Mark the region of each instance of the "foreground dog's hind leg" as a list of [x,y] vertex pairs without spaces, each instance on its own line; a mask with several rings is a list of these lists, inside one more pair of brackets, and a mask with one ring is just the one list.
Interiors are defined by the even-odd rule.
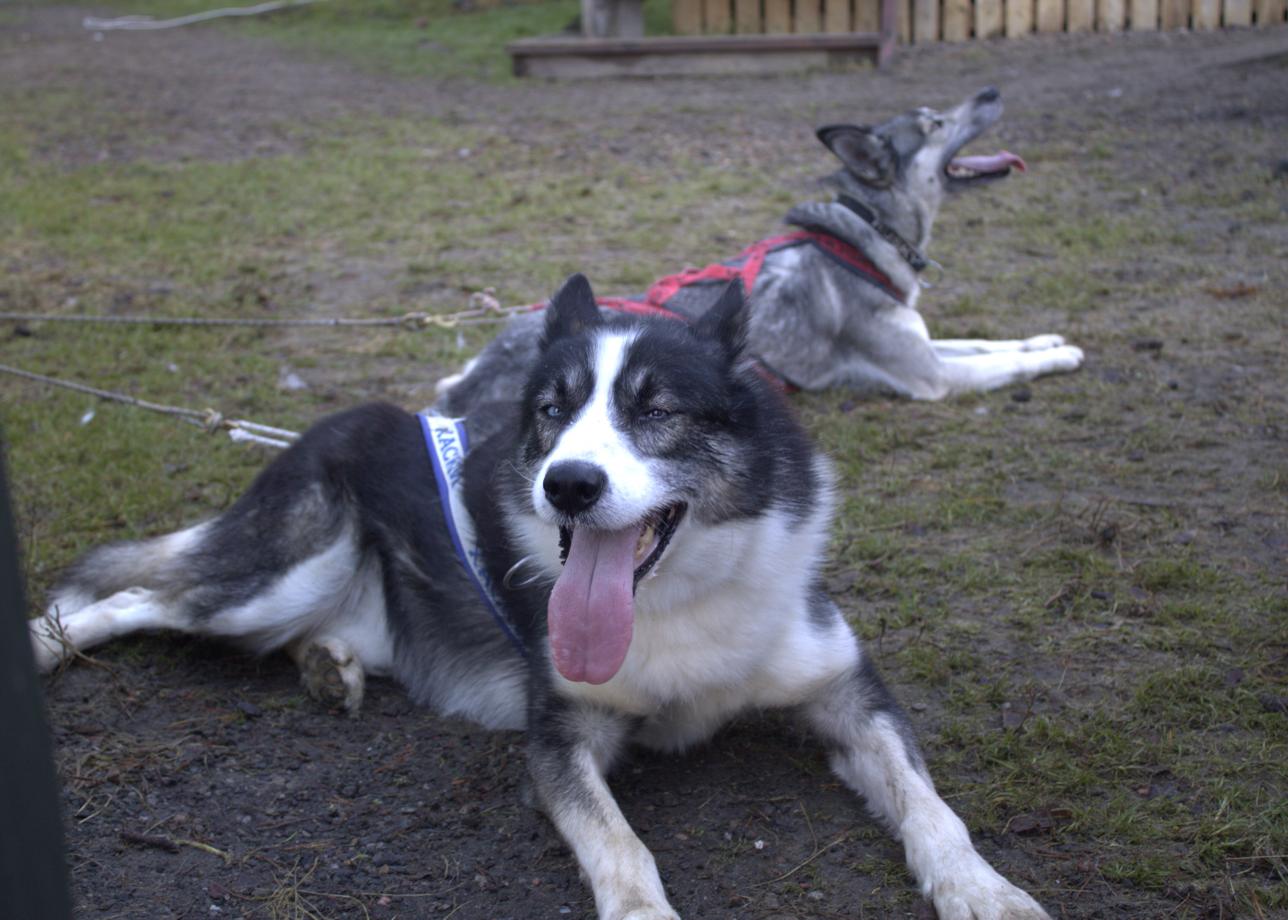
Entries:
[[622,746],[630,726],[627,720],[594,707],[565,705],[555,701],[535,717],[528,736],[528,762],[538,801],[573,851],[591,886],[600,920],[679,920],[668,902],[653,857],[631,829],[612,796],[604,777]]
[[157,592],[139,586],[119,591],[103,599],[82,606],[55,601],[48,613],[29,622],[30,634],[37,667],[41,672],[49,672],[81,651],[133,632],[149,629],[183,629],[183,619],[168,605],[162,602]]
[[810,724],[833,746],[832,767],[847,785],[863,796],[874,815],[886,822],[904,845],[907,862],[925,897],[932,901],[941,920],[1049,920],[1049,916],[1032,897],[1003,878],[975,851],[964,823],[937,794],[904,717],[867,659],[804,708]]

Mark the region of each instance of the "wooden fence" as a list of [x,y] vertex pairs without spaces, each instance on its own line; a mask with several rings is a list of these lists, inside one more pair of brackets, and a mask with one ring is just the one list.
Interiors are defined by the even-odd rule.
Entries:
[[[1286,0],[894,0],[898,9],[898,33],[901,42],[961,41],[973,38],[1022,35],[1033,32],[1142,31],[1182,29],[1207,30],[1230,26],[1256,26],[1284,24]],[[673,28],[678,35],[876,32],[879,25],[881,0],[672,0]]]

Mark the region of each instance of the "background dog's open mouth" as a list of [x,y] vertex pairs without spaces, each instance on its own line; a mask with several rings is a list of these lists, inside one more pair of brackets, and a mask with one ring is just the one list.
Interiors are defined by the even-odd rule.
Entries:
[[1024,172],[1028,168],[1022,158],[1008,151],[1002,151],[989,155],[977,155],[953,157],[945,167],[945,171],[949,178],[958,181],[969,181],[993,178],[1000,178],[1009,174],[1012,168]]
[[687,508],[679,503],[654,512],[632,527],[612,531],[580,526],[560,529],[564,566],[548,601],[548,627],[552,659],[559,673],[568,680],[599,684],[609,681],[620,668],[628,651],[633,631],[634,588],[651,571],[665,551]]

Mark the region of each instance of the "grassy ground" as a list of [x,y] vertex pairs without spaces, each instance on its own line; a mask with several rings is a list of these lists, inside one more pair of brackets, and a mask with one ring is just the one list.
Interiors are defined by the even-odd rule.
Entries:
[[[1283,78],[1283,62],[1247,35],[1121,48],[1100,42],[926,51],[892,75],[868,77],[856,116],[877,116],[1009,74],[1018,99],[1003,131],[1034,167],[1031,176],[948,205],[932,252],[950,267],[944,285],[923,298],[935,331],[955,337],[1063,332],[1090,354],[1083,373],[938,405],[859,401],[840,392],[799,397],[804,420],[838,460],[843,489],[830,583],[919,722],[940,786],[972,827],[1011,855],[1054,913],[1070,916],[1286,916],[1288,911],[1288,716],[1288,531],[1283,324],[1285,181],[1274,173],[1288,113],[1267,87]],[[5,10],[1,25],[0,163],[0,311],[271,317],[449,312],[489,285],[506,304],[539,299],[572,269],[587,270],[603,292],[632,291],[671,269],[724,256],[765,233],[827,165],[796,122],[856,108],[855,78],[533,87],[507,81],[500,41],[564,26],[576,4],[532,3],[469,14],[435,3],[331,4],[144,46],[145,38],[107,36],[101,60],[71,44],[57,70],[30,55],[63,41],[58,11]],[[292,332],[0,324],[0,362],[291,428],[367,397],[427,405],[434,380],[472,354],[487,332]],[[222,509],[262,464],[266,454],[139,411],[0,379],[0,414],[34,597],[77,552],[106,540],[162,532]],[[299,107],[278,100],[231,116],[199,95],[177,103],[102,94],[112,48],[175,48],[199,54],[212,43],[248,71],[273,64],[264,81],[297,80]],[[121,2],[113,11],[179,14],[205,3]],[[800,916],[830,916],[799,889],[775,889]],[[1127,91],[1107,118],[1103,71],[1116,69]],[[168,51],[161,80],[192,78]],[[309,85],[347,88],[315,106]],[[279,384],[292,371],[308,384],[300,391]],[[665,108],[679,109],[678,123],[654,124]],[[1207,54],[1208,70],[1188,67],[1189,54]]]

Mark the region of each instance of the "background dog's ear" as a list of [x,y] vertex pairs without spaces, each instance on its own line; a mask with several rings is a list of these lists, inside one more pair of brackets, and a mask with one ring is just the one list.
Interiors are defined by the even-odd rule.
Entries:
[[820,141],[825,144],[860,181],[877,188],[887,188],[894,182],[894,155],[889,143],[870,128],[851,125],[830,125],[819,128],[816,133]]
[[741,280],[735,277],[724,290],[715,304],[696,321],[693,327],[698,336],[715,339],[722,347],[731,361],[741,353],[746,340],[748,311]]
[[584,275],[579,273],[571,275],[551,298],[547,306],[545,328],[541,344],[543,348],[559,338],[578,334],[598,324],[601,320],[590,283]]

